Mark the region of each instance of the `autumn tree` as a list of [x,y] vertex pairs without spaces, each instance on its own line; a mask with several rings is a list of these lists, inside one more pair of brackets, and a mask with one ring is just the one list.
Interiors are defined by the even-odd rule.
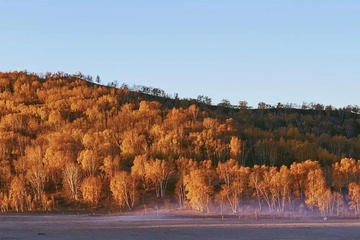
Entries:
[[201,112],[198,106],[194,104],[193,104],[188,107],[187,111],[189,114],[191,118],[192,122],[192,127],[194,127],[196,122],[197,122],[198,119],[201,114],[200,114]]
[[352,182],[356,182],[359,183],[360,179],[360,162],[355,160],[355,159],[344,158],[339,162],[337,162],[332,165],[333,183],[334,186],[340,190],[342,187],[347,186]]
[[359,214],[360,212],[360,184],[358,184],[354,182],[353,182],[348,185],[348,191],[349,191],[348,195],[350,202],[349,201],[350,209],[351,209],[356,213],[354,214]]
[[124,207],[125,206],[130,210],[131,210],[135,207],[134,206],[138,200],[139,195],[138,195],[136,179],[131,175],[128,173],[124,171],[118,171],[112,178],[110,182],[110,188],[114,198],[120,207]]
[[3,212],[7,212],[9,208],[10,204],[10,201],[8,195],[6,193],[2,192],[1,194],[0,192],[0,211]]
[[186,198],[186,193],[185,176],[189,174],[193,170],[197,169],[198,165],[196,161],[182,157],[181,157],[175,161],[176,165],[177,180],[175,192],[179,202],[179,206],[182,210],[185,206]]
[[44,151],[41,146],[37,146],[35,147],[30,147],[26,149],[26,157],[27,167],[28,169],[25,176],[26,180],[29,182],[32,189],[33,190],[34,198],[38,205],[40,205],[43,209],[44,207],[43,202],[44,204],[45,199],[43,199],[44,195],[44,192],[45,184],[47,180],[47,173],[44,162],[43,163],[44,155]]
[[196,169],[187,174],[184,178],[185,187],[186,191],[186,196],[189,201],[190,206],[194,209],[202,212],[206,211],[208,212],[210,211],[209,207],[213,193],[213,187],[211,184],[209,187],[206,177],[204,173],[204,170],[198,169]]
[[101,195],[102,183],[100,178],[96,176],[92,176],[84,179],[83,180],[81,184],[81,191],[83,199],[84,202],[88,203],[93,206],[97,206],[100,198],[101,198]]
[[282,212],[285,209],[286,205],[291,205],[292,203],[292,194],[294,183],[295,180],[291,174],[290,169],[285,166],[281,166],[280,170],[276,173],[276,175],[273,180],[273,184],[275,184],[277,192],[276,195],[278,198],[277,203],[278,201],[278,210]]
[[218,119],[208,118],[204,118],[202,124],[202,131],[198,132],[191,132],[189,135],[193,147],[193,151],[196,155],[197,159],[202,160],[207,159],[211,159],[215,166],[219,161],[221,162],[225,161],[229,154],[228,143],[227,139],[224,138],[228,129],[226,124],[221,124]]
[[6,131],[0,131],[0,187],[1,191],[8,192],[11,180],[11,175],[14,171],[17,174],[25,174],[28,168],[32,164],[28,164],[28,161],[25,155],[26,150],[30,143],[30,139],[20,134]]
[[327,206],[327,203],[324,201],[325,197],[329,197],[330,191],[328,187],[326,186],[324,174],[322,169],[321,168],[318,168],[310,170],[307,176],[305,184],[305,202],[308,207],[313,211],[314,207],[318,207],[321,212],[324,213]]
[[140,130],[135,128],[136,129],[132,129],[125,131],[122,135],[122,140],[120,148],[122,156],[125,158],[132,158],[138,155],[144,154],[147,149],[148,145],[145,135],[141,134]]
[[82,169],[83,169],[87,176],[94,176],[99,168],[100,167],[99,156],[97,151],[89,149],[88,149],[81,151],[81,152],[77,160],[81,165]]
[[338,192],[333,192],[328,188],[327,188],[324,194],[319,198],[318,205],[320,212],[323,216],[332,216],[334,215],[339,216],[344,210],[344,203],[343,196]]
[[277,183],[278,182],[274,181],[274,180],[277,174],[277,170],[276,167],[271,167],[263,165],[262,165],[260,169],[261,178],[260,179],[256,186],[258,188],[257,192],[260,193],[260,198],[266,202],[270,211],[273,211],[276,205],[276,203],[279,199],[279,193]]
[[207,160],[200,162],[198,169],[193,170],[188,174],[184,177],[184,181],[186,192],[186,196],[189,201],[190,206],[194,209],[203,212],[205,211],[208,212],[210,211],[210,205],[214,196],[214,187],[217,177],[215,170],[212,164],[211,160]]
[[173,162],[172,161],[156,159],[149,159],[151,160],[145,162],[145,175],[155,186],[156,192],[156,196],[159,197],[164,198],[168,182],[170,178],[174,174],[175,166]]
[[84,144],[84,149],[81,151],[77,160],[81,165],[87,176],[92,176],[96,175],[99,171],[101,166],[103,165],[103,161],[107,156],[112,155],[118,154],[118,151],[116,151],[116,145],[112,141],[111,132],[107,130],[102,131],[88,131],[84,136],[82,140],[83,146]]
[[21,211],[22,213],[24,210],[25,202],[27,194],[26,192],[25,183],[23,176],[19,175],[21,176],[16,176],[12,178],[10,186],[9,195],[10,206],[17,212]]
[[77,201],[79,198],[79,194],[81,179],[81,169],[78,164],[72,162],[68,162],[64,167],[63,172],[63,178],[64,184],[67,190],[69,191],[70,199],[73,200]]
[[28,170],[28,171],[26,175],[26,179],[28,180],[33,190],[34,196],[37,203],[40,204],[41,208],[42,208],[46,207],[43,204],[46,198],[44,199],[45,194],[44,190],[46,178],[46,174],[45,170],[41,167],[37,166],[35,166]]
[[296,181],[294,181],[293,192],[294,190],[294,195],[300,199],[301,200],[303,200],[304,196],[306,182],[307,180],[307,176],[310,170],[319,169],[320,167],[319,163],[316,161],[306,160],[306,161],[299,163],[295,163],[291,164],[290,169],[291,174]]
[[220,180],[223,182],[220,193],[221,199],[226,199],[232,210],[233,214],[237,213],[238,206],[240,202],[240,198],[247,188],[247,180],[250,173],[250,169],[246,167],[239,166],[236,160],[232,159],[224,163],[218,163],[216,170]]
[[144,155],[140,155],[136,156],[133,162],[133,166],[131,168],[131,174],[139,183],[140,188],[138,190],[140,194],[144,197],[145,193],[149,190],[150,180],[147,176],[147,171],[145,166],[149,160],[146,154],[142,154]]
[[172,130],[167,130],[161,125],[154,125],[150,131],[150,135],[153,140],[153,142],[151,146],[151,149],[153,156],[164,158],[175,158],[179,156],[180,152],[181,141],[178,136],[176,131]]
[[45,151],[43,160],[45,167],[46,165],[48,179],[54,184],[56,192],[58,190],[62,180],[62,172],[65,165],[70,162],[74,162],[82,148],[80,140],[76,138],[76,130],[65,130],[46,135],[46,138],[49,144]]
[[153,125],[150,131],[150,138],[153,140],[151,146],[151,151],[154,156],[158,156],[164,158],[178,158],[181,154],[184,158],[187,154],[186,149],[182,148],[185,144],[183,144],[187,141],[188,137],[185,129],[189,129],[191,126],[191,118],[188,113],[184,109],[180,108],[180,109],[173,108],[172,110],[168,112],[164,120],[161,124],[157,124]]
[[116,112],[118,113],[108,120],[108,128],[110,129],[111,137],[118,148],[119,148],[119,150],[123,140],[123,133],[128,130],[135,129],[136,118],[134,113],[135,105],[131,103],[125,103],[127,104],[122,105],[120,109],[120,111]]
[[8,191],[11,179],[11,162],[8,160],[2,159],[4,160],[0,160],[0,191]]
[[139,109],[135,112],[136,118],[141,120],[137,123],[137,128],[147,132],[149,132],[152,126],[161,122],[160,107],[161,106],[159,102],[154,101],[148,102],[150,101],[141,101],[139,105]]
[[[229,148],[230,146],[230,155],[231,159],[234,159],[240,162],[242,150],[242,144],[241,140],[237,137],[236,136],[232,136],[231,138]],[[241,165],[244,165],[243,161],[242,163],[241,161]]]
[[120,170],[120,157],[118,156],[113,157],[112,155],[108,155],[108,156],[104,158],[103,164],[104,165],[99,168],[104,172],[106,178],[110,180],[112,176],[114,176],[115,173]]
[[253,188],[254,190],[254,194],[252,195],[256,196],[259,206],[260,211],[262,207],[261,198],[261,190],[260,190],[263,179],[261,166],[257,165],[255,165],[251,170],[251,172],[249,176],[249,187]]
[[259,209],[261,210],[263,201],[267,204],[269,210],[272,211],[276,210],[281,212],[285,210],[286,205],[290,205],[292,203],[293,179],[289,169],[285,166],[283,166],[278,169],[276,167],[262,166],[255,165],[252,169],[249,180],[249,186],[254,189],[254,195],[257,199],[259,204]]
[[86,112],[91,120],[95,125],[98,129],[106,129],[108,126],[109,120],[112,116],[116,115],[117,111],[118,100],[117,99],[113,92],[108,92],[108,93],[98,97],[98,98],[94,105],[87,109]]
[[333,192],[332,196],[331,209],[331,213],[333,216],[336,212],[336,216],[340,216],[345,211],[345,207],[344,198],[342,194],[338,192]]

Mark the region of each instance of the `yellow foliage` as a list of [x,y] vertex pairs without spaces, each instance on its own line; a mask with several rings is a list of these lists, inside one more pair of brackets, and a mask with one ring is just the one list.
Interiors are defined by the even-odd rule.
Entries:
[[127,206],[129,210],[132,210],[135,204],[138,200],[138,192],[136,188],[137,184],[136,185],[136,180],[133,176],[128,173],[124,171],[118,171],[112,178],[110,182],[110,189],[115,200],[121,208],[122,207]]
[[208,185],[208,183],[205,172],[201,169],[192,170],[189,174],[184,177],[184,181],[186,188],[186,196],[192,209],[203,212],[205,211],[209,212],[209,206],[213,192],[213,187],[212,185]]
[[22,212],[24,211],[25,201],[26,194],[25,183],[24,179],[22,175],[18,176],[13,177],[10,185],[9,196],[9,200],[11,208],[18,212],[20,211]]
[[84,178],[81,185],[81,190],[84,203],[85,202],[90,204],[94,206],[98,206],[97,205],[101,196],[102,182],[100,178],[95,176]]
[[350,205],[350,209],[354,210],[356,214],[359,214],[360,212],[360,184],[358,184],[354,182],[353,182],[348,185],[348,192],[349,190],[348,196],[350,200],[349,205]]

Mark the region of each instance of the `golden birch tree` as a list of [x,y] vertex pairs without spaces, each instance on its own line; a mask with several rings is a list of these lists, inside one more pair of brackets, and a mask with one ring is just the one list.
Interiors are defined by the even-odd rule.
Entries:
[[120,207],[124,207],[125,205],[131,211],[138,200],[139,196],[138,194],[136,179],[130,174],[124,171],[118,171],[111,179],[110,184],[110,188],[114,198],[117,203]]
[[83,179],[83,180],[81,184],[81,191],[83,199],[84,202],[88,203],[93,206],[97,206],[99,201],[101,197],[102,184],[101,179],[97,176],[93,176]]
[[22,175],[18,176],[16,176],[12,178],[10,185],[9,196],[9,200],[11,208],[15,210],[17,212],[21,211],[22,212],[24,211],[25,201],[27,194],[26,195],[25,181]]
[[191,159],[181,157],[175,161],[176,165],[177,173],[177,180],[175,192],[179,202],[179,206],[182,210],[185,206],[186,196],[186,188],[184,180],[186,175],[188,175],[191,171],[196,170],[198,166],[197,162]]
[[248,179],[250,173],[250,169],[246,167],[239,167],[238,162],[233,159],[228,161],[223,163],[218,163],[216,170],[219,178],[223,183],[221,187],[220,195],[221,195],[220,199],[226,199],[232,210],[233,214],[237,213],[238,206],[240,202],[241,195],[246,191],[247,178]]
[[349,193],[348,192],[348,197],[350,201],[349,203],[350,207],[350,209],[354,211],[356,215],[360,213],[360,184],[358,184],[354,182],[353,182],[348,185],[348,189]]
[[[231,137],[229,148],[230,146],[230,157],[233,159],[237,160],[239,163],[241,159],[242,147],[242,142],[238,137],[234,136]],[[242,165],[244,164],[242,163],[241,163]]]
[[322,202],[328,190],[328,187],[326,186],[324,174],[322,169],[320,167],[315,169],[310,170],[307,176],[305,184],[305,202],[308,207],[313,211],[314,207],[318,207],[320,211],[324,210],[326,205]]
[[72,162],[65,164],[63,171],[63,178],[64,184],[67,190],[69,191],[70,199],[73,200],[77,201],[79,198],[79,193],[81,181],[81,169],[78,164]]
[[210,203],[213,192],[213,186],[208,184],[209,183],[205,173],[203,169],[195,169],[185,176],[184,180],[186,192],[186,196],[192,209],[202,212],[209,212]]
[[167,186],[169,179],[174,173],[175,167],[174,162],[166,160],[154,159],[155,160],[150,159],[150,160],[145,162],[145,176],[152,181],[155,186],[156,192],[156,196],[159,197],[164,198]]

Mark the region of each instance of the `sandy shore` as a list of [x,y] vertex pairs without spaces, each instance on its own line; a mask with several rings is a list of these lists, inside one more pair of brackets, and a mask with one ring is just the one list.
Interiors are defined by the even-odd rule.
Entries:
[[0,239],[81,239],[169,239],[173,240],[184,239],[194,239],[198,240],[207,239],[306,239],[360,239],[360,221],[356,219],[340,219],[334,220],[330,219],[326,221],[319,219],[260,219],[210,218],[194,217],[159,215],[155,214],[127,216],[103,215],[31,214],[0,214]]

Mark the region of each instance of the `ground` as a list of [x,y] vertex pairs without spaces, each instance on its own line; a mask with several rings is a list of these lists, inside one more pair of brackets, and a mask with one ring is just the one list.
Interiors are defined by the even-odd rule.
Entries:
[[360,239],[360,221],[356,219],[337,219],[305,218],[257,219],[229,217],[222,217],[191,215],[181,215],[158,213],[135,215],[77,214],[62,213],[58,214],[0,214],[0,239],[34,239],[38,240],[45,239],[77,239],[81,240],[102,239],[169,239],[173,240],[186,239],[224,239],[228,240],[235,239],[315,239]]

